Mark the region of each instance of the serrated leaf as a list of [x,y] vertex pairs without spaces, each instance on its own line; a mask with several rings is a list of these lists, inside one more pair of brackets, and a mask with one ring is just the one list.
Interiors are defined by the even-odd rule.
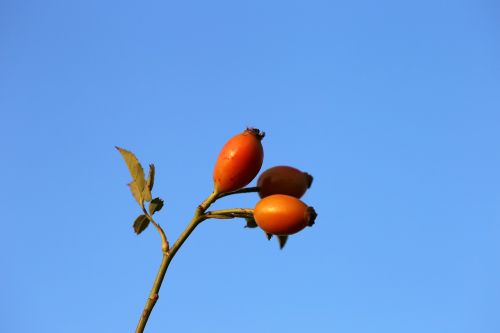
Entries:
[[271,239],[273,235],[269,233],[265,232],[267,233],[265,233],[268,240],[270,240]]
[[143,201],[142,194],[138,187],[137,183],[134,181],[132,181],[132,182],[128,184],[132,194],[141,207],[143,206]]
[[288,236],[284,235],[279,235],[277,236],[280,248],[281,249],[283,249],[287,242],[288,238]]
[[150,222],[148,218],[144,215],[139,215],[136,219],[133,224],[133,228],[136,234],[138,234],[138,235],[147,228]]
[[160,211],[162,208],[164,204],[164,202],[162,199],[158,198],[154,198],[149,205],[148,209],[150,214],[151,215],[152,215],[156,212]]
[[246,222],[245,228],[254,228],[258,227],[258,226],[254,218],[252,217],[247,217],[249,218],[245,218]]
[[127,166],[132,177],[133,181],[135,181],[140,192],[144,191],[145,184],[145,180],[144,171],[139,161],[135,155],[131,152],[127,150],[123,149],[119,147],[115,147],[120,153],[124,159]]

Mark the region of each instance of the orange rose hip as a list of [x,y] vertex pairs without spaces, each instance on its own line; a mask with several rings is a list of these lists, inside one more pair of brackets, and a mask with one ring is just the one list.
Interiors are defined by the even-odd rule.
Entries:
[[253,180],[258,173],[262,165],[264,152],[261,142],[265,134],[254,128],[250,128],[231,138],[223,147],[218,157],[215,165],[213,174],[214,184],[214,190],[218,193],[223,193],[237,190],[245,186]]
[[260,200],[255,207],[254,212],[254,218],[258,226],[266,232],[275,235],[290,235],[299,232],[307,226],[312,226],[317,215],[313,208],[308,206],[300,200],[292,196],[280,194],[275,194],[266,197]]

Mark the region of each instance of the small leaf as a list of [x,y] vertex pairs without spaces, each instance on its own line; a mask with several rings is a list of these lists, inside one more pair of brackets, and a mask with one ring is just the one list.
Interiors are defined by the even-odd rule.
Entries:
[[152,196],[151,192],[154,184],[155,171],[155,168],[153,164],[149,164],[149,172],[145,187],[142,193],[144,200],[148,202],[152,200]]
[[153,190],[155,175],[155,168],[154,164],[150,164],[149,167],[149,172],[147,180],[146,185],[149,189],[151,191]]
[[125,161],[133,180],[135,181],[140,192],[144,191],[145,182],[145,178],[143,169],[141,165],[135,155],[131,152],[126,150],[119,147],[115,147],[121,154]]
[[283,235],[279,235],[277,237],[279,242],[280,250],[281,248],[282,250],[287,242],[288,238],[289,237],[285,235],[281,236]]
[[139,234],[147,228],[150,222],[148,218],[144,215],[139,215],[136,219],[133,224],[133,226],[135,233],[139,235]]
[[249,218],[245,218],[246,222],[245,228],[254,228],[258,227],[258,226],[254,218],[252,217],[247,217]]
[[132,181],[132,182],[128,184],[132,194],[141,207],[143,207],[143,201],[142,194],[138,187],[137,183],[134,181]]
[[268,240],[270,240],[271,239],[273,235],[269,233],[265,232],[267,233],[265,233]]
[[150,214],[152,215],[156,212],[161,210],[164,204],[164,202],[162,199],[158,198],[154,198],[149,205],[148,209]]

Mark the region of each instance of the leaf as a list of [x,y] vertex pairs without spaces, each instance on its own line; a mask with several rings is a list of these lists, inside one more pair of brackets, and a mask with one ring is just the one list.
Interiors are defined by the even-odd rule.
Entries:
[[132,181],[132,182],[128,184],[132,194],[141,207],[143,207],[143,199],[142,194],[138,187],[137,183],[134,181]]
[[127,166],[132,177],[133,181],[135,181],[140,192],[144,191],[145,181],[144,171],[136,156],[131,152],[126,150],[119,147],[115,147],[120,153],[124,159]]
[[139,235],[139,234],[147,228],[150,222],[148,218],[144,215],[139,215],[136,219],[133,224],[133,226],[135,233]]
[[144,188],[143,192],[142,190],[142,196],[144,200],[148,202],[152,200],[152,195],[150,190],[147,185]]
[[162,208],[164,204],[164,201],[161,199],[157,197],[158,198],[153,199],[149,205],[148,209],[150,214],[152,215],[156,212],[160,211]]
[[146,185],[149,189],[151,191],[153,190],[155,175],[155,168],[154,164],[150,164],[149,167],[149,172],[147,180]]
[[273,235],[269,233],[265,232],[267,233],[265,233],[268,240],[270,240],[271,239]]
[[279,243],[280,249],[283,249],[286,243],[287,243],[288,237],[289,236],[283,235],[279,235],[277,236]]
[[245,228],[254,228],[258,227],[258,226],[254,218],[252,217],[247,217],[249,218],[245,218],[246,222]]
[[153,164],[149,164],[149,171],[147,180],[142,195],[145,201],[149,201],[148,202],[152,200],[152,196],[151,192],[154,184],[155,171],[155,168]]

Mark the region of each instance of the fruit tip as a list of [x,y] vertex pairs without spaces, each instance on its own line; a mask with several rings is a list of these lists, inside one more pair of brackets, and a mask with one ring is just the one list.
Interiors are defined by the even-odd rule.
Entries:
[[311,226],[315,224],[315,221],[318,215],[313,207],[308,207],[307,211],[309,215],[308,227],[309,226]]
[[312,184],[314,179],[313,176],[308,173],[305,173],[307,180],[307,188],[310,188]]
[[249,127],[245,130],[251,133],[256,136],[259,140],[262,140],[265,136],[265,132],[263,131],[261,131],[257,128]]

